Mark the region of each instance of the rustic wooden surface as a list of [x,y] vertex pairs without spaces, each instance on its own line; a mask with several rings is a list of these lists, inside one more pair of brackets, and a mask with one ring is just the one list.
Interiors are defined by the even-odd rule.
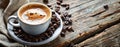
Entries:
[[[65,37],[63,37],[59,36],[58,38],[51,42],[47,44],[38,46],[39,47],[69,47],[73,45],[76,47],[88,46],[89,47],[89,46],[94,47],[94,46],[97,47],[111,47],[111,46],[115,47],[119,47],[120,43],[119,38],[120,40],[120,33],[119,35],[120,31],[120,24],[117,23],[120,23],[120,0],[74,0],[76,1],[70,0],[63,0],[63,4],[64,3],[70,4],[70,9],[66,12],[69,12],[69,14],[72,14],[73,25],[72,26],[74,30],[74,32],[67,32]],[[49,0],[49,5],[50,3],[53,7],[56,6],[56,0]],[[39,2],[43,3],[42,0],[30,0],[30,2]],[[66,11],[64,8],[63,8],[59,11]],[[7,5],[3,6],[5,5],[2,6],[4,7]],[[14,7],[13,5],[11,8]],[[97,34],[99,35],[96,35]]]
[[118,24],[117,24],[111,27],[106,29],[101,33],[97,35],[95,35],[95,36],[88,39],[80,43],[75,45],[74,47],[88,47],[86,46],[91,47],[120,47],[120,23]]
[[[74,32],[67,32],[65,37],[60,37],[60,36],[55,40],[47,44],[43,45],[40,46],[43,47],[49,47],[47,46],[52,47],[65,47],[79,43],[79,44],[74,46],[78,46],[78,47],[83,45],[83,43],[87,44],[87,42],[80,43],[80,42],[81,42],[87,39],[92,36],[96,34],[97,33],[99,33],[110,27],[110,29],[115,28],[114,29],[118,28],[119,27],[114,28],[115,27],[114,26],[113,25],[118,24],[118,27],[119,25],[118,23],[120,22],[120,0],[74,0],[76,1],[70,0],[63,0],[63,4],[64,3],[70,4],[70,9],[68,10],[69,14],[72,14],[73,25],[72,26],[74,30]],[[51,5],[54,6],[56,5],[55,1],[56,3],[56,0],[49,0],[49,4],[53,4]],[[31,0],[30,2],[36,1],[34,2],[39,2],[43,3],[42,0]],[[89,46],[93,46],[94,43],[93,43]],[[62,7],[62,10],[60,11],[65,11]],[[95,44],[97,45],[101,44],[102,46],[102,43],[98,43],[100,44]],[[95,42],[99,42],[99,38],[98,41]],[[108,34],[109,32],[109,31],[108,29]],[[106,35],[105,37],[107,37]],[[96,38],[95,40],[97,40]],[[90,42],[92,42],[91,40]],[[109,42],[111,42],[110,40]],[[103,44],[105,44],[104,42]],[[119,33],[118,34],[119,36]]]
[[[55,40],[47,44],[41,46],[47,47],[48,46],[54,47],[53,46],[55,47],[58,46],[56,47],[70,46],[69,44],[73,45],[77,43],[81,42],[90,37],[96,34],[97,33],[104,31],[105,29],[110,27],[120,22],[120,0],[74,0],[76,1],[68,0],[64,0],[63,3],[66,3],[70,4],[70,10],[67,11],[71,14],[72,14],[73,26],[73,27],[75,31],[76,32],[70,32],[66,33],[66,36],[64,37],[60,37],[60,36]],[[56,5],[56,0],[50,0],[49,4],[52,4],[53,6]],[[37,1],[40,2],[42,3],[42,1]],[[36,1],[38,0],[34,0]],[[62,11],[64,11],[63,9]],[[106,35],[105,37],[107,37]]]

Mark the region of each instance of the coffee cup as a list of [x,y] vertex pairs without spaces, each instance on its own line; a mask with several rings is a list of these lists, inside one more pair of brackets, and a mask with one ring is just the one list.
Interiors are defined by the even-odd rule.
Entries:
[[[10,16],[8,19],[8,23],[13,26],[16,27],[20,27],[27,33],[33,35],[37,35],[42,33],[46,31],[51,21],[52,13],[51,9],[44,4],[35,2],[31,2],[26,4],[25,4],[19,8],[17,12],[17,16]],[[18,20],[18,23],[14,23],[13,20]]]

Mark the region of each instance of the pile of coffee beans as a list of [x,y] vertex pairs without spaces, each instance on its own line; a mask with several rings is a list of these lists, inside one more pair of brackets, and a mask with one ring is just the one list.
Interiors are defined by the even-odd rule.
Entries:
[[[73,28],[72,28],[72,20],[70,19],[72,15],[71,14],[68,14],[68,12],[65,11],[60,11],[61,9],[65,8],[65,10],[69,10],[70,6],[69,4],[63,4],[63,0],[57,0],[57,2],[56,3],[57,5],[56,6],[52,7],[52,5],[49,4],[48,7],[52,8],[54,10],[60,15],[63,21],[63,23],[64,25],[63,25],[63,29],[62,28],[61,37],[65,37],[65,34],[66,32],[74,32]],[[55,14],[53,13],[53,15]],[[54,9],[53,8],[54,8]]]
[[[60,23],[60,20],[54,15],[53,14],[51,21],[51,22],[48,28],[44,33],[37,35],[31,35],[25,32],[20,28],[22,27],[14,27],[13,31],[16,36],[25,41],[30,42],[39,42],[49,38],[50,37],[51,37],[55,30],[59,27]],[[17,21],[13,21],[16,23],[17,23]]]
[[[64,23],[63,28],[61,33],[61,37],[65,37],[65,33],[68,32],[74,32],[73,28],[72,27],[72,20],[70,19],[72,15],[71,14],[67,14],[69,13],[65,11],[60,11],[60,10],[65,8],[65,10],[69,10],[70,6],[69,4],[65,4],[64,5],[63,0],[57,0],[56,5],[57,3],[57,5],[53,7],[52,5],[44,3],[47,5],[47,6],[56,11],[60,16],[61,14],[62,21],[63,19],[63,25]],[[55,15],[54,11],[52,14]],[[55,9],[53,9],[53,8],[54,8]]]

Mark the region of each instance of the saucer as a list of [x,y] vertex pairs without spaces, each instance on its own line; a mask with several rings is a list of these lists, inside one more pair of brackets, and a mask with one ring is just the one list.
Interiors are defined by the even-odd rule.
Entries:
[[[40,45],[48,43],[52,41],[58,37],[62,30],[63,26],[62,20],[59,14],[55,12],[55,16],[59,19],[60,23],[59,26],[58,26],[50,37],[41,41],[35,42],[26,41],[22,39],[17,36],[16,35],[14,31],[13,32],[14,27],[8,23],[7,24],[7,29],[10,36],[16,41],[22,44],[27,45]],[[28,39],[29,39],[29,38],[28,37]]]

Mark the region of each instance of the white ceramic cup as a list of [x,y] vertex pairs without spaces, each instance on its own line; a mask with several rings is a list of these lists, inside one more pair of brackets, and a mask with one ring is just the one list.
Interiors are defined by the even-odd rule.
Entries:
[[[46,31],[51,21],[52,13],[51,9],[44,4],[35,2],[32,2],[25,4],[19,8],[17,12],[17,16],[10,16],[8,19],[8,23],[15,27],[20,27],[27,33],[33,35],[37,35],[42,33]],[[35,8],[39,7],[45,11],[47,15],[47,18],[43,21],[41,22],[43,23],[35,24],[31,24],[24,22],[23,18],[22,20],[20,16],[28,9]],[[18,23],[15,23],[11,21],[14,20],[18,20]]]

